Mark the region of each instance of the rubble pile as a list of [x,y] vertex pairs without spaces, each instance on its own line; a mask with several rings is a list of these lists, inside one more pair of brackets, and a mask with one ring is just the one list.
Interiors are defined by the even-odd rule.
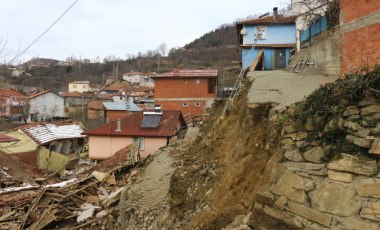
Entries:
[[254,210],[255,214],[251,221],[255,223],[264,216],[275,220],[277,229],[325,229],[379,229],[380,195],[379,163],[380,145],[380,78],[380,67],[373,70],[350,75],[331,84],[323,86],[303,102],[290,109],[282,115],[283,126],[279,145],[283,158],[272,172],[270,183],[262,186],[255,199]]
[[138,146],[135,144],[126,147],[110,158],[103,162],[99,163],[96,167],[76,178],[59,183],[21,188],[16,191],[9,190],[3,191],[0,197],[0,229],[44,229],[48,228],[73,229],[78,229],[91,226],[97,228],[107,229],[117,225],[118,208],[116,204],[119,202],[121,192],[129,177],[128,175],[130,167],[138,162]]

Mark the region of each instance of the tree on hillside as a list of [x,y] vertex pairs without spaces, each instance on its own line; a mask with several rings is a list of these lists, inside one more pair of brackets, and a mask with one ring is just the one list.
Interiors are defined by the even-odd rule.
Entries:
[[164,43],[160,44],[160,45],[157,49],[162,56],[165,56],[167,52],[168,48],[166,44]]

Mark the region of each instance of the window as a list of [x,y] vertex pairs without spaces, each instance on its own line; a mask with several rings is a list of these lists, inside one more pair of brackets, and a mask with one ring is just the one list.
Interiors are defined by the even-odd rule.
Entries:
[[74,84],[73,87],[75,90],[77,87],[77,85]]
[[144,150],[145,148],[145,141],[143,137],[140,137],[136,138],[137,143],[138,141],[139,146],[139,150]]
[[181,105],[184,107],[188,107],[188,102],[185,102]]
[[196,84],[200,84],[200,79],[196,79],[195,82]]
[[83,88],[86,89],[87,87],[87,85],[83,85]]
[[256,26],[256,39],[259,40],[265,40],[266,38],[267,31],[267,27],[265,26]]
[[201,105],[201,103],[199,102],[195,102],[195,107],[200,107]]

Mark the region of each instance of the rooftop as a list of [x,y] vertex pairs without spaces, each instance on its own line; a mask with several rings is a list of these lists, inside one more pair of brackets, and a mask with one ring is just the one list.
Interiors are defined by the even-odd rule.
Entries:
[[43,123],[39,124],[32,124],[20,127],[19,130],[25,134],[37,144],[40,145],[56,140],[74,138],[79,138],[83,137],[82,135],[83,129],[77,124],[71,124],[59,125],[48,123],[44,124]]
[[9,97],[9,96],[20,97],[25,97],[25,95],[21,93],[16,90],[12,89],[0,89],[0,96],[4,96]]
[[113,102],[103,102],[103,105],[106,110],[111,110],[124,111],[139,112],[140,110],[140,109],[137,105],[132,102],[128,101],[117,101]]
[[159,78],[190,78],[194,77],[201,78],[216,78],[218,75],[218,70],[214,69],[186,69],[182,70],[176,69],[172,72],[169,72],[155,75],[150,78],[156,79]]
[[39,92],[29,95],[28,98],[34,98],[42,95],[50,92],[50,90],[47,90]]
[[88,109],[101,110],[103,110],[104,109],[103,104],[101,101],[90,101],[87,105]]
[[158,126],[156,122],[153,127],[142,127],[144,116],[143,112],[135,113],[125,118],[120,120],[121,131],[115,131],[117,128],[117,122],[113,122],[98,128],[88,131],[84,132],[83,134],[91,136],[91,135],[102,136],[121,136],[144,137],[170,137],[176,134],[177,130],[177,124],[179,121],[183,125],[185,125],[181,112],[176,110],[164,110],[162,114]]
[[81,96],[87,97],[91,97],[91,96],[80,92],[74,91],[76,92],[64,92],[60,93],[60,96],[65,97],[83,97]]
[[268,16],[260,18],[247,20],[240,21],[236,23],[237,25],[256,24],[260,25],[277,24],[286,24],[293,23],[294,25],[296,18],[296,16],[290,16],[278,15],[276,19],[275,20],[273,16]]
[[88,84],[91,82],[87,81],[74,81],[72,82],[68,83],[70,84]]

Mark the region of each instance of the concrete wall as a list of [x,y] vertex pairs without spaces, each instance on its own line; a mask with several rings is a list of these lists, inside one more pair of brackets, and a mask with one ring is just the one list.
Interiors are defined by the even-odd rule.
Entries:
[[160,148],[167,145],[167,138],[163,138],[161,137],[157,138],[151,137],[146,137],[145,139],[144,137],[145,146],[144,150],[140,150],[140,157],[143,158],[147,157],[149,155],[154,153],[155,152]]
[[[164,100],[156,99],[155,102],[157,105],[161,105],[162,109],[167,110],[181,110],[182,114],[186,114],[189,113],[192,115],[196,115],[205,113],[207,101],[211,102],[208,104],[212,104],[215,100],[214,98],[210,98],[208,99],[199,99],[195,100],[187,99],[179,100],[181,99],[168,100]],[[184,107],[184,103],[187,103],[188,107]],[[196,103],[200,104],[198,105],[200,106],[196,106]]]
[[316,65],[309,67],[316,69],[325,75],[332,76],[336,76],[340,75],[341,67],[341,62],[339,50],[339,31],[338,27],[335,31],[325,32],[317,36],[312,39],[312,45],[302,49],[292,59],[290,65],[294,65],[302,60],[312,60]]
[[[126,146],[131,144],[135,141],[135,137],[125,137],[103,136],[89,136],[89,158],[96,160],[100,160],[105,159],[114,155],[118,151]],[[167,145],[167,137],[144,137],[144,150],[140,150],[140,154],[141,158],[144,158],[158,150],[159,148]]]
[[341,39],[340,50],[342,58],[342,74],[344,74],[365,66],[371,67],[380,63],[380,1],[376,0],[359,0],[355,1],[345,0],[341,0],[340,3],[341,10],[340,15]]
[[81,83],[69,83],[68,92],[80,92],[82,93],[90,91],[90,89],[89,84]]
[[[296,42],[295,37],[295,25],[293,24],[272,24],[274,25],[270,25],[266,26],[267,29],[266,38],[262,40],[258,40],[257,39],[256,44],[291,44]],[[245,28],[247,32],[243,37],[243,45],[248,44],[253,44],[256,32],[256,26],[258,25],[245,25],[244,28]]]
[[114,155],[116,152],[125,147],[131,144],[135,141],[133,137],[124,137],[102,136],[89,136],[89,157],[90,159],[99,160],[105,159],[109,157]]

